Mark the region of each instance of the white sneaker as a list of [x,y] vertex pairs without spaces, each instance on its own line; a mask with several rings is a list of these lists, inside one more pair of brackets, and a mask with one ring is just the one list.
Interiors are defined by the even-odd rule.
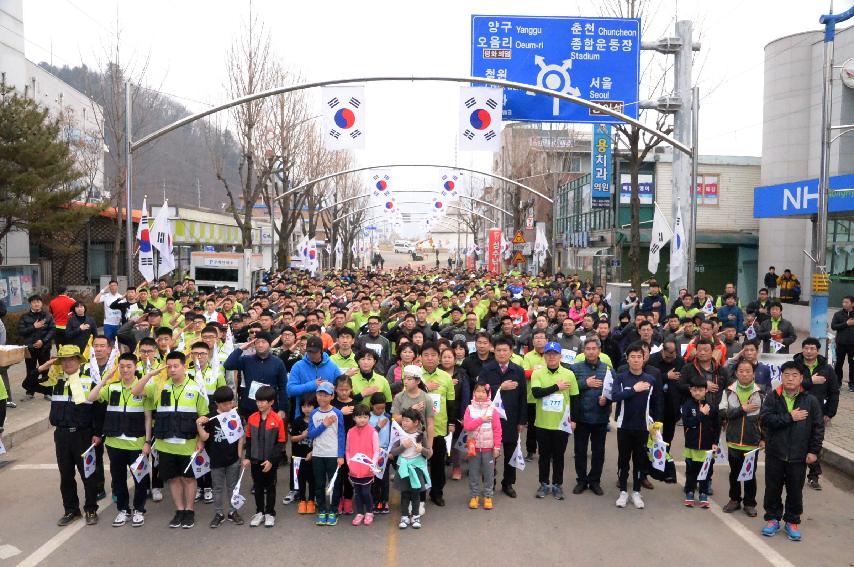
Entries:
[[159,502],[163,500],[163,496],[162,489],[158,488],[152,488],[152,494],[151,498],[153,502]]
[[119,511],[112,523],[113,527],[120,527],[126,524],[128,517],[128,513],[125,511]]
[[270,528],[274,527],[275,523],[275,516],[270,514],[265,514],[264,517],[264,523],[265,527]]
[[212,488],[206,488],[204,489],[203,498],[205,503],[208,504],[213,503],[213,493]]
[[420,529],[421,527],[420,516],[417,515],[412,517],[411,522],[411,527],[414,529]]
[[420,502],[419,507],[419,514],[417,515],[421,516],[425,515],[426,511],[425,503],[424,502]]
[[250,527],[257,527],[262,524],[265,520],[265,514],[258,512],[252,518],[250,522]]
[[399,528],[401,529],[405,529],[409,527],[410,523],[410,518],[407,516],[402,516],[399,523]]
[[134,509],[132,519],[132,527],[141,527],[144,523],[144,516],[143,512]]
[[197,501],[201,500],[203,492],[203,489],[201,488],[197,488],[195,496],[195,501]]
[[283,499],[282,503],[285,505],[288,505],[294,502],[295,498],[296,500],[297,493],[295,490],[291,490]]
[[627,504],[628,500],[628,493],[625,491],[621,491],[617,500],[616,501],[616,506],[619,508],[625,508]]
[[638,509],[643,509],[645,505],[640,493],[638,492],[632,492],[631,497],[633,505]]

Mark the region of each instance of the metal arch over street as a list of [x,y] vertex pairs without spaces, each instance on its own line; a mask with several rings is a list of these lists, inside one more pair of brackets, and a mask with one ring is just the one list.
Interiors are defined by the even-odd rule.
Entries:
[[[441,219],[436,219],[437,227],[445,229],[449,232],[458,232],[458,227],[454,226],[452,221],[446,218]],[[361,224],[366,224],[374,222],[379,220],[383,220],[384,217],[377,215],[378,216],[373,216],[363,220]],[[417,213],[421,216],[425,216],[430,213]],[[464,233],[469,234],[469,230],[465,230]],[[416,214],[414,213],[406,213],[409,214]]]
[[278,196],[273,200],[278,200],[303,189],[313,184],[318,183],[339,176],[366,170],[377,169],[385,169],[399,167],[420,167],[441,168],[471,172],[501,180],[519,187],[537,195],[550,203],[553,203],[553,199],[529,186],[514,180],[496,174],[464,167],[438,164],[384,164],[353,168],[332,173],[317,178],[303,183],[292,188]]
[[476,83],[521,90],[536,94],[541,94],[582,106],[616,118],[658,137],[689,156],[692,152],[692,148],[638,120],[612,109],[581,98],[529,84],[503,80],[469,76],[465,77],[441,76],[393,76],[385,76],[339,79],[310,82],[275,88],[241,97],[178,120],[155,131],[150,134],[130,143],[129,148],[131,152],[152,141],[180,127],[223,110],[259,99],[311,88],[358,83],[381,82],[411,82],[422,81],[468,83]]
[[[465,198],[482,205],[488,206],[505,214],[512,217],[514,213],[486,201],[465,195],[459,195],[459,198]],[[327,206],[317,211],[318,213],[322,213],[332,208],[357,199],[371,196],[373,192],[369,192],[347,198]],[[399,190],[398,193],[420,193],[424,194],[429,193],[434,193],[434,191],[428,190]]]
[[[535,94],[540,94],[581,106],[618,119],[651,134],[689,156],[696,162],[697,158],[696,149],[691,147],[668,135],[631,117],[612,109],[575,96],[524,83],[479,77],[425,76],[393,76],[385,76],[338,79],[303,83],[270,89],[235,99],[178,120],[134,141],[133,136],[131,114],[131,81],[125,81],[125,139],[126,161],[125,165],[126,229],[126,252],[127,274],[133,274],[132,196],[133,192],[132,172],[134,151],[176,129],[226,109],[259,99],[317,87],[375,82],[404,82],[427,81],[434,82],[473,83],[520,90]],[[519,186],[523,185],[505,178],[500,178]],[[528,187],[535,194],[542,195]],[[554,201],[543,195],[549,202]]]
[[[350,212],[333,220],[331,224],[334,224],[348,217],[363,211],[384,206],[383,204],[376,204],[372,205],[369,205]],[[468,213],[473,214],[486,220],[495,225],[495,220],[471,209],[458,205],[449,204],[448,207],[460,210]],[[405,204],[426,204],[422,201],[398,201],[398,203]]]

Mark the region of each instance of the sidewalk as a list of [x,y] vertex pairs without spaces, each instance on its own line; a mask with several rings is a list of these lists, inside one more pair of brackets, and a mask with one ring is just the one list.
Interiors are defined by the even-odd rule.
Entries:
[[850,392],[846,382],[841,388],[837,414],[826,429],[825,434],[824,452],[822,458],[823,462],[835,467],[850,476],[854,477],[854,392]]
[[17,404],[17,408],[7,408],[7,414],[3,442],[7,449],[18,446],[24,442],[50,429],[50,425],[48,419],[50,404],[42,395],[37,395],[33,400],[25,401],[25,394],[21,384],[26,373],[26,365],[22,362],[9,368],[9,375],[12,394],[9,398]]

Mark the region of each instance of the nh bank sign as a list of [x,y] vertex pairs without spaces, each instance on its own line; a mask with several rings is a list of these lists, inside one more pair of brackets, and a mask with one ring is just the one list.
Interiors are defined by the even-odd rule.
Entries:
[[[818,179],[807,180],[754,188],[754,218],[797,217],[806,217],[817,214],[819,193],[818,188]],[[828,199],[828,213],[834,213],[854,211],[854,173],[830,178],[829,185],[830,191]]]

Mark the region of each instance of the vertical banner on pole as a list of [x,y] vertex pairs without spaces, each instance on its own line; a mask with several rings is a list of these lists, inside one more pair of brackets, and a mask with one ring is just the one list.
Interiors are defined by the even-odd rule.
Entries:
[[502,233],[500,228],[490,228],[488,234],[488,248],[487,253],[488,271],[495,273],[500,272],[500,261],[502,245]]

